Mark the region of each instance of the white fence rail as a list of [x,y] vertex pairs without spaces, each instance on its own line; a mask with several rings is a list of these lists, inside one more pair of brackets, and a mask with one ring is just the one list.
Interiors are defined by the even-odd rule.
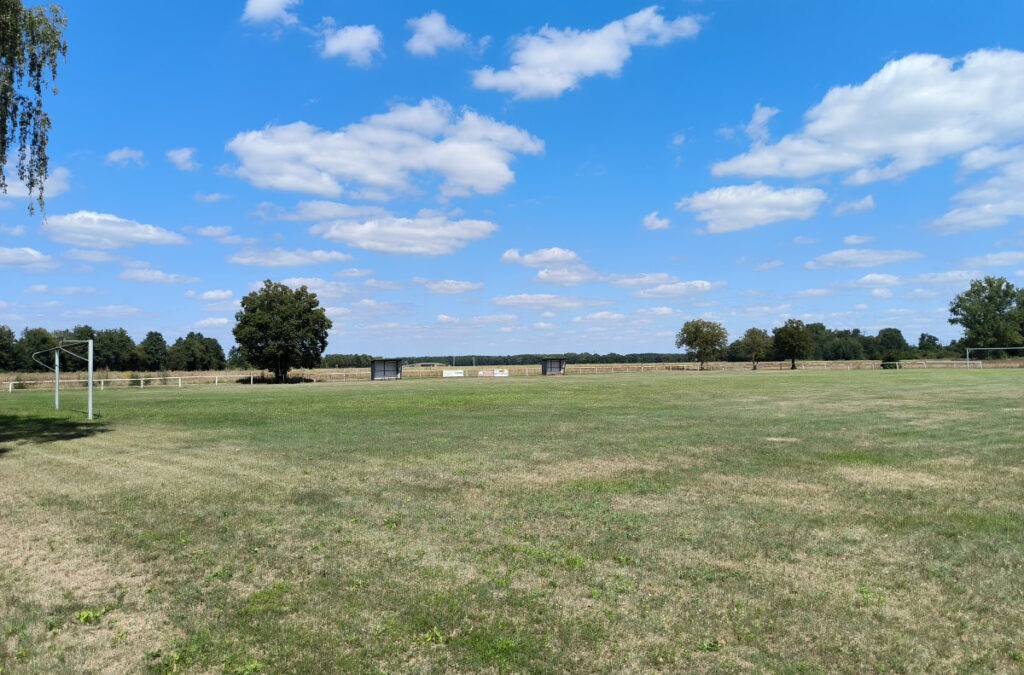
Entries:
[[[236,374],[219,375],[183,375],[132,377],[115,377],[95,378],[94,382],[102,392],[109,385],[130,386],[137,382],[139,388],[145,388],[147,383],[164,382],[166,386],[175,386],[181,389],[184,385],[209,383],[215,386],[245,384],[246,378],[250,385],[264,382],[266,378],[263,373]],[[360,381],[369,379],[369,374],[342,372],[338,373],[324,372],[310,378],[303,378],[316,383],[322,381]],[[13,380],[6,382],[8,394],[20,389],[52,387],[56,381],[52,378],[39,380]],[[85,385],[88,379],[74,379],[60,378],[61,388],[75,383]]]
[[[170,375],[130,377],[95,377],[94,382],[101,391],[110,386],[137,386],[144,389],[148,386],[172,386],[180,388],[190,384],[195,385],[208,384],[216,386],[253,384],[267,382],[268,373],[236,371],[232,373],[205,375]],[[905,360],[890,364],[877,361],[797,361],[797,368],[801,370],[875,370],[887,367],[902,369],[981,369],[984,362],[979,360]],[[566,366],[565,375],[636,373],[663,371],[697,371],[700,364],[679,362],[648,364],[572,364]],[[321,371],[317,370],[296,372],[301,381],[313,383],[366,381],[370,379],[369,368],[344,371]],[[54,386],[54,378],[44,379],[0,381],[0,391],[5,387],[9,394],[22,389],[40,389]],[[425,379],[451,377],[454,371],[441,369],[406,367],[403,379]],[[485,368],[479,372],[500,371],[512,377],[540,376],[540,366],[509,366],[502,368]],[[705,371],[738,371],[750,369],[750,364],[716,362],[705,364]],[[758,371],[790,370],[790,362],[759,362]],[[1024,359],[990,361],[990,368],[1024,367]],[[61,389],[87,385],[87,379],[69,379],[61,377]],[[463,370],[464,374],[479,373],[475,370]]]

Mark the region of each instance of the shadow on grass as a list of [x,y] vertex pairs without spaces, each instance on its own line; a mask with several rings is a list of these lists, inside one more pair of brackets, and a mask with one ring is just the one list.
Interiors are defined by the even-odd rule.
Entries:
[[[249,375],[236,379],[236,384],[283,384],[280,380],[273,377],[257,377],[250,380]],[[313,378],[302,376],[288,376],[285,384],[311,383],[316,382]]]
[[46,443],[83,438],[107,431],[107,427],[103,423],[31,416],[9,415],[0,414],[0,456],[11,450],[17,445],[25,443]]

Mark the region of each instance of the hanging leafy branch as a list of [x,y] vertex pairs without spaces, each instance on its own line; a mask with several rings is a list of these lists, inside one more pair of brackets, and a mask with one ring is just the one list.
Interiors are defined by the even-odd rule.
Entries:
[[0,0],[0,112],[4,116],[0,128],[0,191],[7,194],[9,152],[16,146],[17,160],[15,167],[18,180],[24,184],[30,197],[29,211],[34,213],[34,202],[30,199],[35,194],[40,210],[44,209],[44,182],[48,175],[47,147],[51,122],[43,106],[43,89],[51,89],[55,96],[58,62],[68,53],[65,38],[66,18],[61,7],[55,4],[25,8],[20,0]]

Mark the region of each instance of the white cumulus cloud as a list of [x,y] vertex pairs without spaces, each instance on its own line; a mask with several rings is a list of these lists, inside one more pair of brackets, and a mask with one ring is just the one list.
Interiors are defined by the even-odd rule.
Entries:
[[670,223],[668,218],[659,217],[658,211],[653,211],[645,216],[643,219],[643,225],[645,229],[654,230],[665,229],[669,227]]
[[106,156],[106,164],[117,164],[123,166],[133,163],[138,166],[143,166],[144,162],[144,152],[127,146],[108,152]]
[[198,281],[198,278],[186,275],[167,273],[157,269],[147,268],[130,268],[123,271],[120,275],[121,280],[135,281],[151,283],[194,283]]
[[536,275],[536,279],[541,282],[569,286],[575,285],[600,278],[599,274],[580,261],[579,256],[573,251],[557,247],[551,247],[523,255],[516,249],[510,249],[505,251],[501,258],[502,262],[520,264],[525,266],[541,268]]
[[593,304],[578,298],[548,294],[527,294],[523,293],[497,297],[493,299],[494,304],[502,306],[566,309],[578,308],[588,304]]
[[220,289],[215,289],[202,292],[197,297],[202,300],[207,301],[223,301],[233,299],[233,291]]
[[212,317],[199,320],[194,324],[198,328],[221,328],[229,325],[230,321],[228,318],[218,317]]
[[337,29],[329,28],[325,30],[321,55],[325,58],[340,56],[345,56],[349,64],[364,67],[369,66],[375,54],[381,52],[382,36],[381,32],[375,25],[350,25]]
[[12,267],[30,270],[40,270],[50,268],[55,264],[50,256],[32,248],[26,247],[12,248],[0,247],[0,267]]
[[676,276],[666,273],[640,273],[629,275],[613,275],[608,278],[612,285],[627,288],[641,288],[675,283],[679,281]]
[[539,154],[545,149],[543,142],[522,130],[466,109],[457,115],[446,102],[432,98],[413,106],[404,104],[394,105],[387,113],[371,116],[336,131],[329,131],[301,122],[240,133],[226,145],[239,159],[238,175],[258,187],[301,192],[335,198],[346,188],[365,187],[386,193],[407,192],[413,189],[412,175],[435,174],[443,178],[440,190],[443,197],[498,193],[515,180],[510,165],[517,154]]
[[624,320],[625,314],[607,311],[599,311],[583,316],[578,316],[573,318],[573,322],[586,322],[590,321],[597,322],[611,322]]
[[475,282],[452,280],[435,280],[417,279],[416,282],[426,287],[429,292],[437,294],[459,294],[479,290],[485,286],[482,282]]
[[1024,146],[1020,146],[1007,156],[1015,158],[1000,165],[996,174],[978,184],[959,192],[953,199],[958,205],[934,221],[933,225],[940,233],[949,234],[1001,226],[1014,217],[1024,217],[1024,159],[1015,156],[1024,156]]
[[647,298],[664,297],[685,296],[704,293],[708,292],[720,285],[704,280],[693,280],[688,281],[660,284],[650,288],[644,289],[636,293],[637,297]]
[[405,44],[407,51],[418,56],[435,56],[440,49],[457,49],[466,45],[469,40],[469,36],[448,24],[445,15],[436,11],[432,11],[423,16],[407,20],[407,24],[413,31],[413,35]]
[[454,253],[474,241],[486,238],[498,229],[497,225],[488,221],[471,219],[452,220],[448,216],[430,211],[422,211],[414,217],[400,217],[389,214],[358,220],[340,220],[316,224],[309,231],[332,241],[341,241],[353,247],[371,251],[400,254],[443,255]]
[[166,154],[167,159],[181,171],[193,171],[199,168],[199,164],[195,162],[196,148],[184,147],[170,150]]
[[256,243],[257,239],[249,237],[245,237],[231,233],[232,228],[229,226],[210,226],[197,229],[196,234],[205,237],[213,238],[219,243],[226,245],[241,245],[250,246]]
[[713,174],[755,177],[804,177],[845,172],[848,183],[859,184],[899,177],[953,155],[958,155],[986,144],[1010,142],[1024,138],[1024,53],[1010,50],[978,50],[959,60],[932,54],[913,54],[890,62],[863,83],[831,88],[819,103],[805,113],[805,127],[773,144],[754,144],[749,151],[713,166]]
[[297,18],[287,10],[297,5],[301,0],[247,0],[243,13],[242,20],[247,22],[258,23],[278,21],[285,24],[296,24]]
[[712,189],[702,193],[697,193],[678,201],[675,208],[695,213],[698,220],[707,223],[706,232],[711,233],[722,233],[744,230],[777,222],[793,220],[805,220],[813,216],[827,197],[823,191],[817,188],[797,188],[775,189],[759,182],[754,184],[730,186]]
[[861,199],[853,201],[846,201],[839,204],[834,211],[835,215],[843,215],[851,213],[860,213],[872,210],[875,206],[873,196],[869,194]]
[[509,69],[501,70],[486,67],[473,72],[474,85],[480,89],[491,89],[511,93],[517,98],[555,98],[567,90],[576,88],[583,79],[597,75],[618,76],[635,46],[662,46],[679,39],[697,36],[701,25],[696,17],[688,16],[666,21],[657,6],[652,6],[619,20],[613,21],[596,30],[560,29],[544,26],[537,33],[520,36],[515,41]]
[[324,298],[334,299],[351,295],[354,289],[350,283],[329,281],[318,277],[293,277],[284,279],[280,282],[291,288],[297,288],[305,286],[319,297]]
[[847,268],[860,268],[878,266],[921,258],[922,254],[916,251],[902,250],[890,250],[858,249],[850,248],[835,251],[817,257],[805,264],[806,269]]
[[535,267],[547,265],[573,263],[579,260],[578,254],[571,250],[558,247],[550,247],[522,255],[518,249],[509,249],[504,252],[501,258],[502,262],[514,263]]
[[230,257],[229,261],[236,264],[266,267],[296,267],[333,262],[343,262],[351,259],[351,255],[342,252],[334,251],[297,249],[293,250],[286,250],[279,247],[271,250],[249,249],[242,250]]
[[49,216],[42,224],[40,230],[49,238],[59,242],[91,249],[112,249],[139,244],[162,245],[187,243],[186,239],[178,234],[162,228],[109,214],[82,210],[70,214]]
[[756,104],[754,112],[750,121],[743,130],[755,145],[762,145],[769,140],[769,136],[768,125],[771,119],[780,112],[777,108],[763,106],[760,103]]
[[380,215],[385,213],[385,209],[375,206],[361,205],[354,205],[323,200],[300,201],[294,211],[277,212],[276,217],[281,220],[292,221],[322,221],[338,219],[350,219],[373,215]]
[[225,200],[229,198],[229,195],[221,193],[205,193],[197,192],[194,196],[195,201],[201,203],[217,203]]
[[1024,262],[1024,251],[1005,251],[1001,252],[968,258],[964,263],[970,267],[1006,267],[1015,266]]

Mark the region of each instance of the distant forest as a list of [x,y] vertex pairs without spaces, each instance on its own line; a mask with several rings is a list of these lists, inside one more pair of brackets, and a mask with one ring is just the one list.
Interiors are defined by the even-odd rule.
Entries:
[[[972,281],[969,288],[951,301],[949,323],[963,327],[965,337],[943,345],[935,335],[920,333],[915,343],[909,342],[899,328],[883,328],[873,336],[856,329],[830,329],[822,323],[808,323],[792,320],[801,336],[799,354],[785,354],[777,339],[762,331],[769,348],[759,360],[873,360],[892,361],[915,359],[964,358],[966,347],[1002,348],[1024,346],[1024,288],[1017,288],[1004,277],[989,277]],[[18,337],[8,326],[0,325],[0,372],[27,372],[47,370],[31,358],[32,353],[52,348],[62,340],[94,340],[95,369],[123,371],[192,371],[252,368],[235,346],[226,355],[218,340],[193,331],[169,344],[159,332],[151,331],[137,345],[123,327],[98,330],[83,324],[67,330],[51,331],[44,328],[25,328]],[[537,364],[543,357],[558,356],[573,364],[694,362],[698,360],[693,349],[683,352],[661,353],[583,353],[487,355],[443,355],[409,356],[391,354],[378,356],[401,357],[408,363],[428,362],[460,366]],[[726,344],[724,328],[715,323],[723,340],[714,348],[714,357],[732,361],[746,361],[751,358],[741,339]],[[373,356],[367,354],[325,354],[320,365],[327,368],[368,367]],[[1006,358],[1005,351],[978,352],[972,358]],[[65,359],[68,370],[80,369],[84,366],[76,359]]]
[[[910,344],[899,329],[887,328],[880,330],[877,335],[867,335],[858,330],[833,330],[820,323],[806,324],[814,345],[806,359],[813,360],[886,360],[938,358],[963,358],[964,350],[960,340],[944,345],[933,335],[921,333],[915,344]],[[621,354],[613,352],[603,354],[586,352],[496,355],[445,355],[407,356],[401,357],[407,363],[438,363],[457,366],[522,365],[537,364],[544,357],[563,357],[571,364],[621,363],[663,363],[696,362],[696,355],[680,351],[672,353],[660,353],[650,352]],[[323,359],[324,366],[332,368],[368,367],[373,356],[365,354],[326,354]],[[724,355],[724,360],[737,362],[746,361],[736,340],[730,344]],[[770,353],[766,360],[786,360],[782,355]]]

